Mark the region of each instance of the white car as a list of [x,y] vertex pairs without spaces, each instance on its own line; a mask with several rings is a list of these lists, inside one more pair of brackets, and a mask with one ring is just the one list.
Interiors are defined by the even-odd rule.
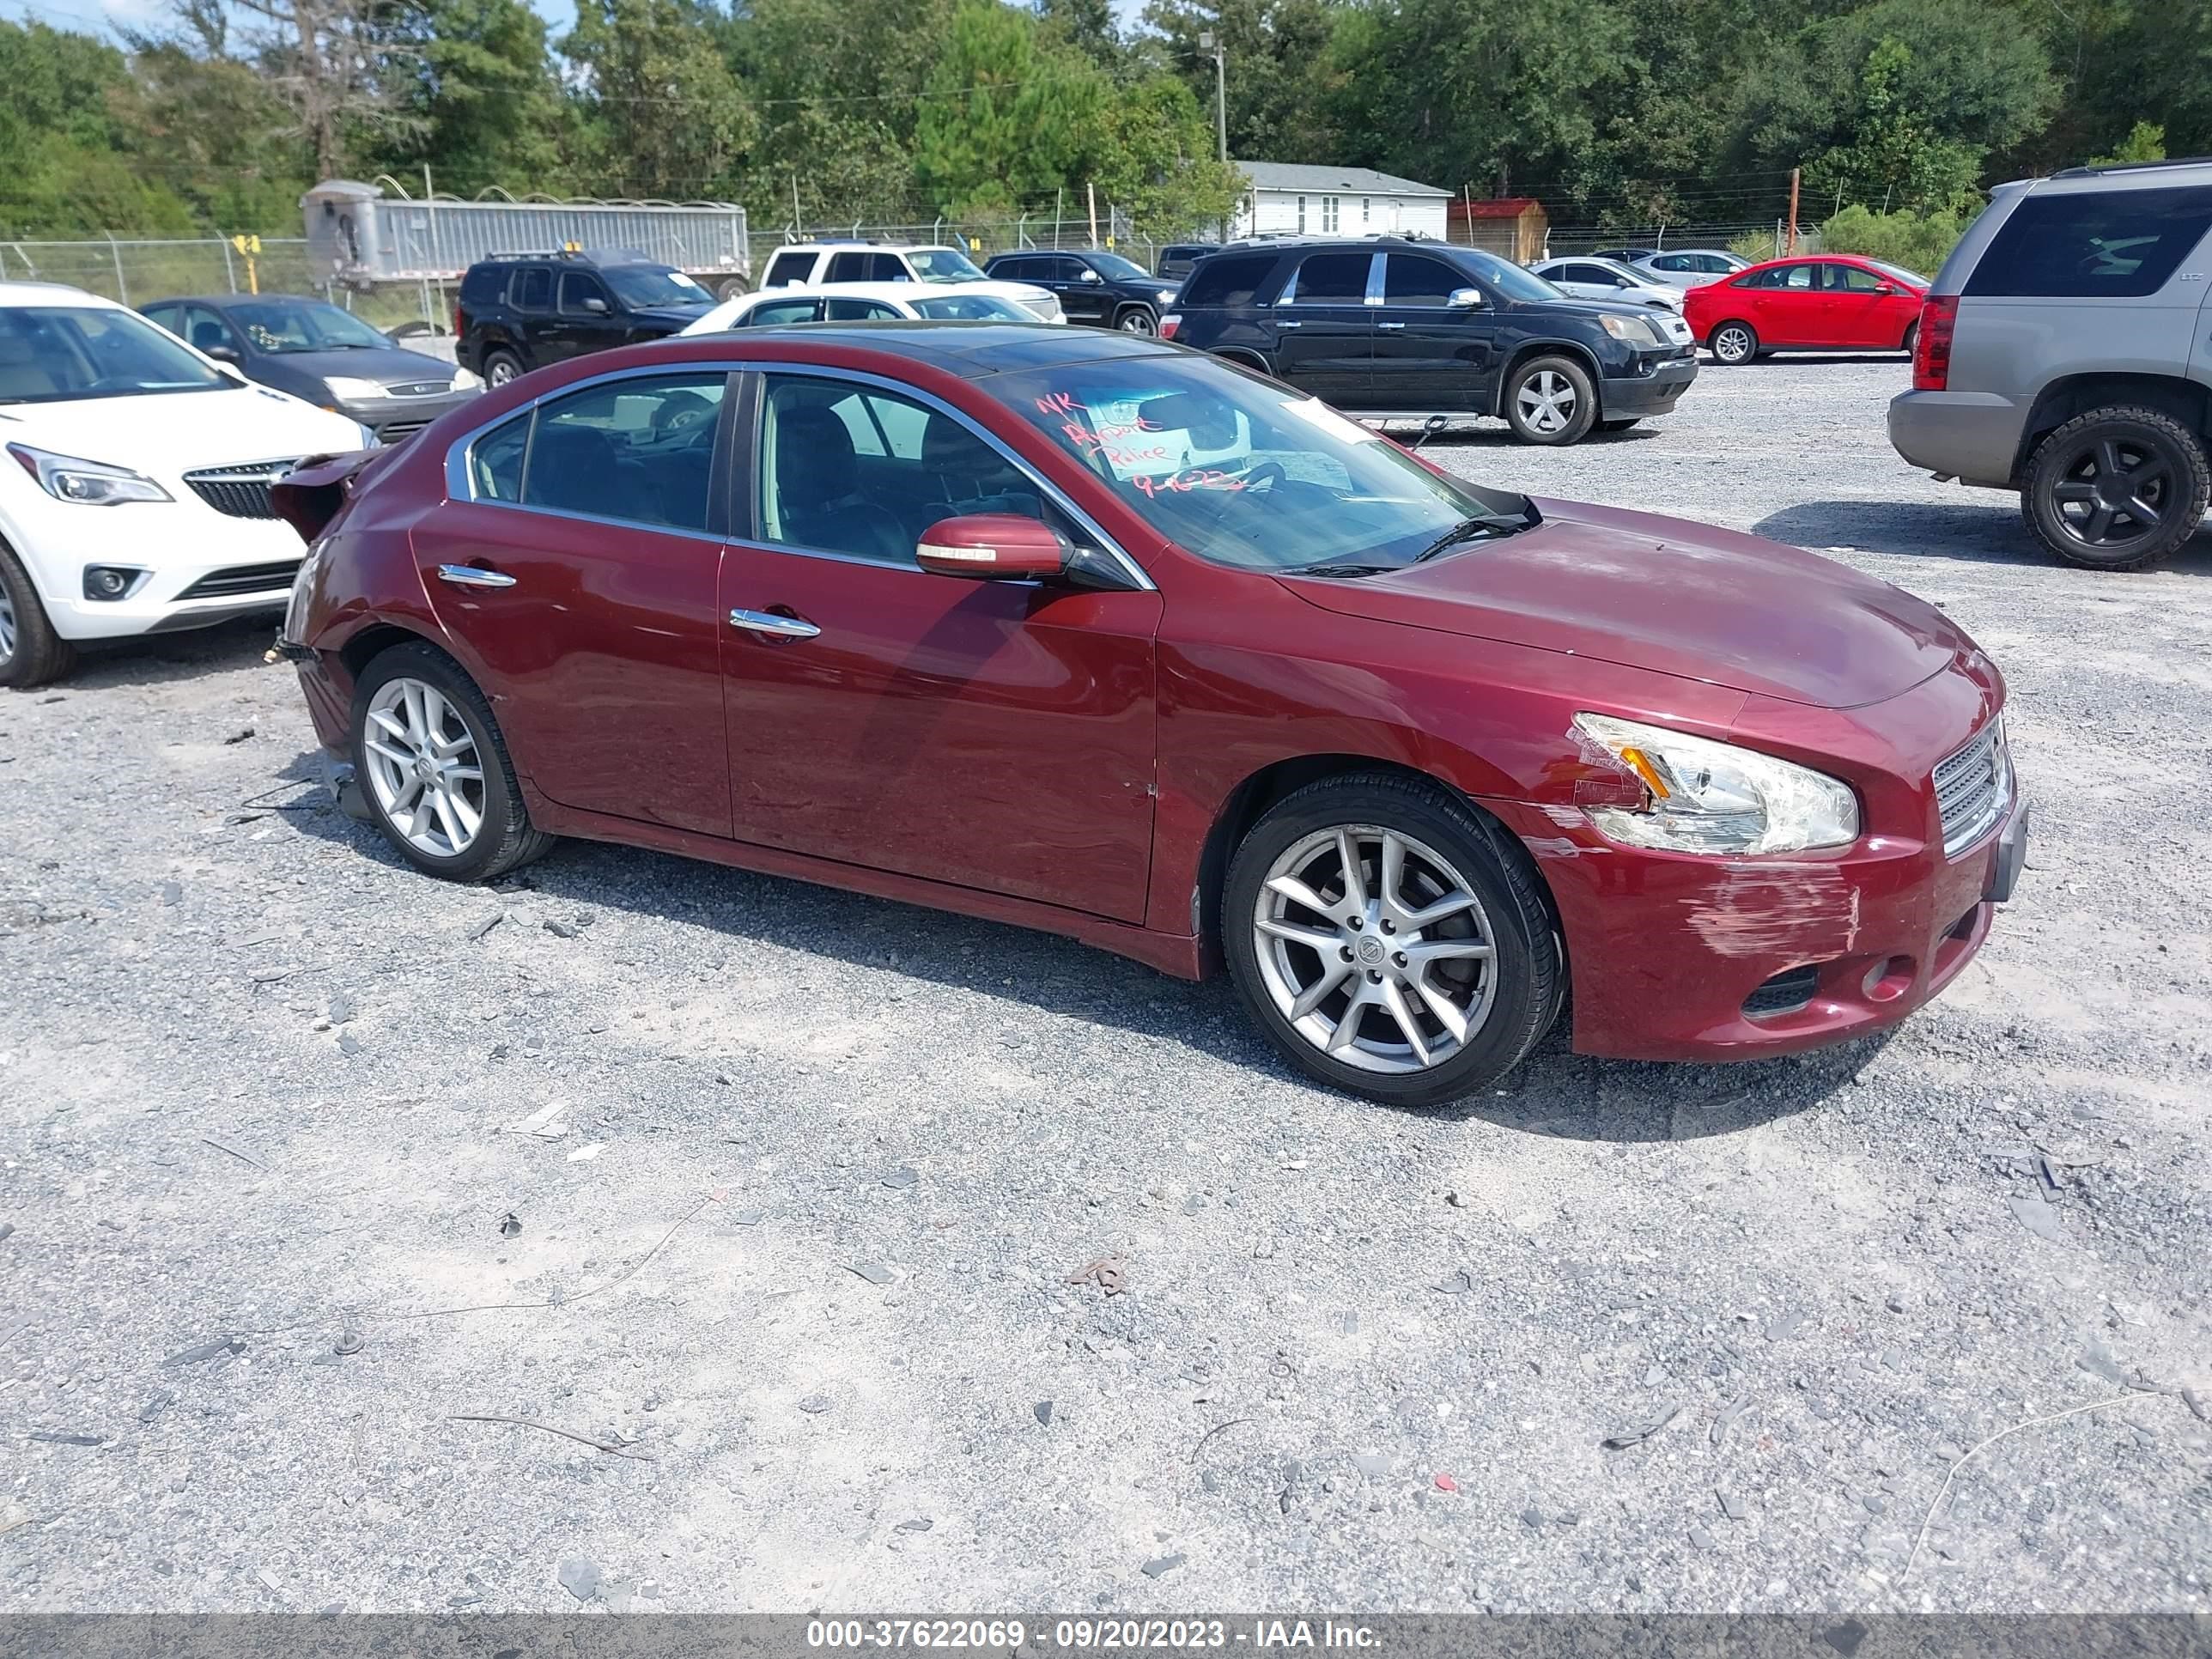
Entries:
[[738,296],[723,302],[680,331],[685,335],[720,332],[742,328],[795,324],[854,322],[898,319],[1037,324],[1038,316],[1010,297],[978,290],[972,285],[943,290],[925,289],[914,283],[854,283],[829,288],[781,287]]
[[1625,264],[1607,259],[1583,256],[1555,258],[1540,262],[1528,268],[1568,294],[1579,298],[1620,300],[1648,304],[1680,312],[1685,303],[1683,289],[1660,283]]
[[1692,249],[1655,252],[1633,262],[1633,268],[1652,280],[1685,289],[1713,283],[1749,267],[1751,262],[1725,250]]
[[46,283],[0,283],[0,441],[10,465],[0,465],[0,686],[35,686],[66,674],[82,641],[192,629],[284,605],[303,554],[299,536],[270,509],[270,486],[303,456],[370,447],[375,440],[360,422],[269,387],[250,384],[126,307],[75,289]]
[[890,245],[854,242],[796,244],[780,248],[769,264],[759,287],[765,289],[781,287],[920,283],[946,286],[961,285],[971,291],[993,293],[1017,301],[1045,322],[1065,321],[1060,302],[1050,291],[1028,283],[992,281],[958,248],[947,246]]

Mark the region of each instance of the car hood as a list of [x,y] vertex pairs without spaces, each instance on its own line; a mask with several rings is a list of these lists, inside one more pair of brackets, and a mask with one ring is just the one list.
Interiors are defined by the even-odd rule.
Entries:
[[357,449],[363,442],[360,423],[273,389],[258,385],[227,390],[94,398],[64,402],[0,405],[0,442],[16,441],[71,457],[118,465],[157,476],[172,476],[183,471]]
[[715,302],[709,298],[695,305],[665,306],[637,308],[625,314],[632,322],[651,325],[665,325],[672,331],[679,330],[702,317],[714,308]]
[[334,376],[367,380],[384,386],[450,382],[456,371],[453,364],[396,347],[386,349],[343,349],[322,351],[270,353],[256,361],[256,366],[289,370],[321,380]]
[[1584,656],[1798,703],[1830,708],[1859,707],[1900,694],[1976,648],[1970,639],[1935,607],[1890,585],[1802,550],[1751,536],[1658,515],[1539,498],[1541,525],[1494,543],[1474,543],[1421,565],[1362,580],[1280,578],[1298,597],[1320,608],[1346,615]]

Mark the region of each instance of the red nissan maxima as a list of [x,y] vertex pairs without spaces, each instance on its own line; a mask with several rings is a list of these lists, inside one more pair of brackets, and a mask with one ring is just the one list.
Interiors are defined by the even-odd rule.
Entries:
[[1771,261],[1686,291],[1683,313],[1695,339],[1706,345],[1717,363],[1741,365],[1776,349],[1803,348],[1911,351],[1929,279],[1899,267],[1859,256],[1825,255]]
[[1449,477],[1306,395],[1154,338],[1012,325],[915,322],[691,337],[603,354],[518,380],[396,449],[307,468],[277,489],[277,507],[312,539],[283,631],[343,799],[421,871],[459,880],[495,878],[569,836],[629,843],[1068,934],[1191,979],[1225,967],[1267,1036],[1313,1077],[1386,1102],[1424,1105],[1464,1095],[1514,1067],[1571,1001],[1575,1046],[1595,1055],[1720,1060],[1805,1048],[1890,1024],[1938,992],[1979,947],[2022,862],[2026,830],[2001,724],[2002,680],[1973,642],[1931,605],[1801,550],[1667,518],[1522,496]]

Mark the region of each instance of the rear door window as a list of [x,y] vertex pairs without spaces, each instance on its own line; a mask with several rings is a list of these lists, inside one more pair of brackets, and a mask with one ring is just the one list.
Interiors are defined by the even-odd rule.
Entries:
[[513,304],[516,309],[529,312],[543,312],[550,309],[551,295],[550,274],[546,267],[530,265],[518,273],[514,290]]
[[1372,258],[1370,252],[1360,252],[1318,253],[1305,259],[1296,275],[1291,295],[1295,304],[1354,306],[1364,303]]
[[695,373],[604,380],[539,407],[522,485],[523,506],[696,532],[707,529],[714,433],[727,380],[722,373]]
[[1191,276],[1180,297],[1186,307],[1220,306],[1231,307],[1252,304],[1278,262],[1273,252],[1247,255],[1227,255],[1211,258]]
[[1967,297],[2143,297],[2160,289],[2212,226],[2212,185],[2034,194],[2020,202],[1996,234],[1964,287]]
[[811,323],[820,319],[822,301],[813,298],[764,301],[752,308],[741,320],[744,326],[759,326],[797,323]]
[[901,314],[891,306],[873,300],[831,298],[826,303],[826,319],[832,322],[866,321],[898,319]]

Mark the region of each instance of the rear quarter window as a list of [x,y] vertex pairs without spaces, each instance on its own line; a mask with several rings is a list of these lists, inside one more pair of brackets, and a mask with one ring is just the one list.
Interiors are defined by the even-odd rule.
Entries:
[[470,268],[464,276],[461,291],[461,301],[467,306],[482,307],[497,303],[502,296],[512,267],[479,264]]
[[1209,258],[1195,270],[1184,287],[1180,299],[1185,307],[1236,306],[1253,303],[1277,264],[1278,255],[1264,254],[1218,256]]
[[2212,186],[2191,186],[2104,191],[2031,194],[2019,203],[1996,234],[1962,289],[1965,295],[1978,297],[2141,297],[2162,289],[2212,226]]
[[763,288],[797,284],[805,282],[811,271],[816,256],[810,252],[787,252],[778,254],[771,262],[762,283]]

